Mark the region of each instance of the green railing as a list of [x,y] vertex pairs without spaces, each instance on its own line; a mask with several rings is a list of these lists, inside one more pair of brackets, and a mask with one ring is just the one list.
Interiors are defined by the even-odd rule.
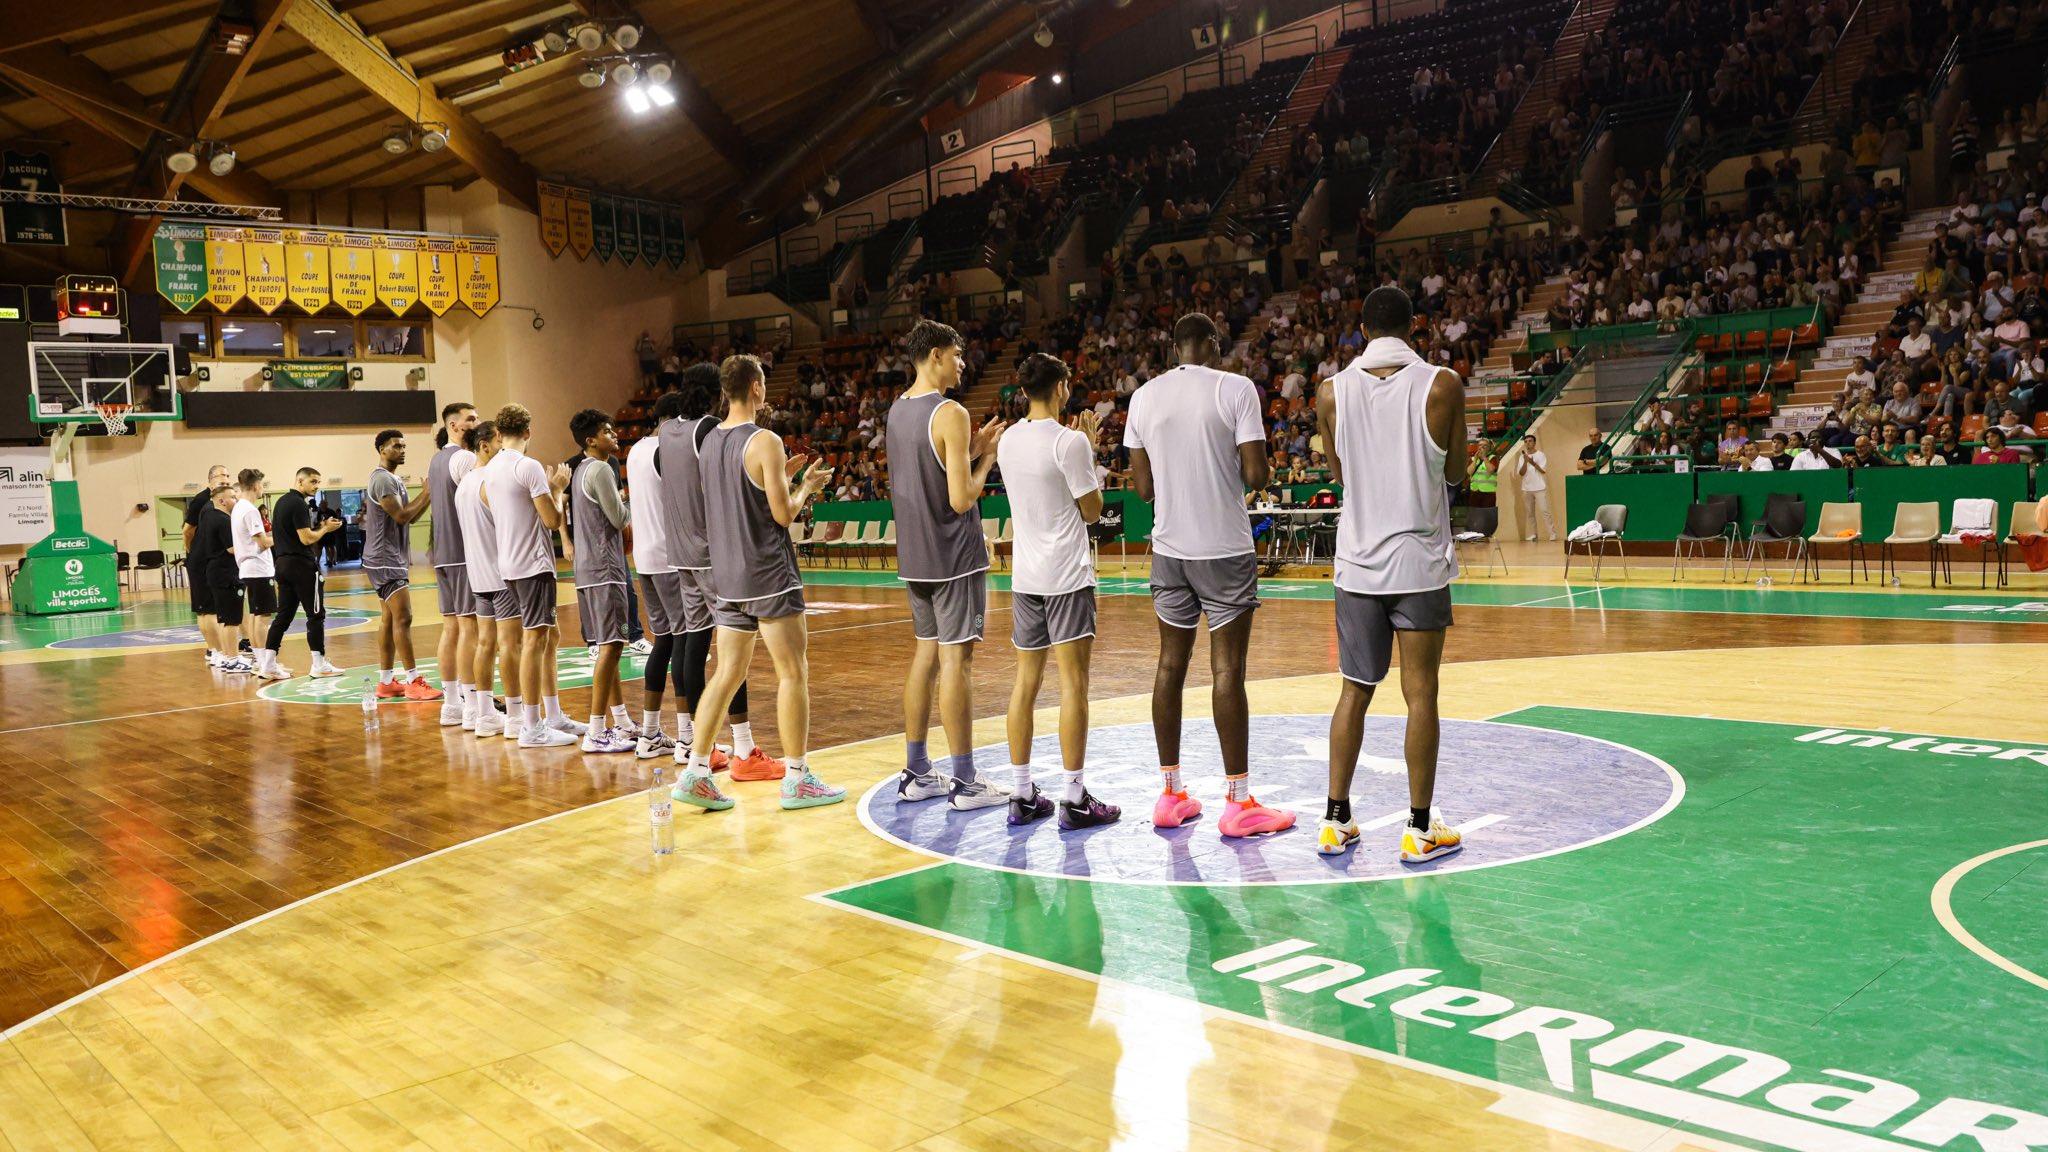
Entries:
[[791,330],[791,313],[781,312],[732,319],[676,324],[671,327],[672,341],[680,342],[686,339],[702,343],[728,342],[737,345],[754,345],[788,335]]

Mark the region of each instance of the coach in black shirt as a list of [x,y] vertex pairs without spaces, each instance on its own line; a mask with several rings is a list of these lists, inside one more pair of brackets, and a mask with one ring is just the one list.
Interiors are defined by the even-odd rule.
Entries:
[[326,659],[324,626],[325,608],[318,553],[326,536],[341,529],[343,523],[338,516],[329,516],[312,501],[321,484],[321,473],[312,467],[299,468],[293,486],[278,497],[272,509],[273,554],[280,600],[264,648],[274,655],[278,650],[300,605],[307,611],[307,642],[312,655],[312,676],[335,676],[341,672]]
[[231,482],[230,471],[223,465],[215,465],[209,471],[206,485],[188,501],[183,523],[183,539],[190,606],[196,617],[208,648],[208,664],[216,650],[215,611],[205,573],[206,556],[201,550],[198,539],[198,530],[204,511],[212,505],[213,490]]
[[255,666],[237,656],[237,642],[243,618],[242,587],[237,559],[234,553],[232,524],[229,512],[238,496],[233,484],[224,484],[212,492],[212,500],[201,512],[193,543],[193,553],[202,557],[192,574],[195,583],[206,583],[217,626],[218,639],[216,668],[228,672],[253,672]]

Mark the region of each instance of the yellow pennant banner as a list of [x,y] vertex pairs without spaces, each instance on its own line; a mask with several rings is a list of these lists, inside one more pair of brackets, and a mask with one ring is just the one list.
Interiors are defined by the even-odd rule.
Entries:
[[288,297],[287,264],[282,232],[278,230],[247,229],[242,247],[247,299],[266,315],[274,312]]
[[287,230],[283,232],[288,300],[308,313],[318,312],[332,301],[329,254],[329,233],[322,231]]
[[422,243],[419,237],[384,235],[379,238],[380,246],[376,255],[375,288],[377,298],[395,315],[402,315],[419,299],[421,287],[418,257]]
[[205,232],[208,281],[207,301],[218,311],[230,311],[247,295],[244,259],[245,229],[229,227],[206,227]]
[[424,239],[418,259],[420,277],[419,298],[436,317],[444,315],[460,296],[460,276],[458,268],[458,239],[429,237]]
[[570,222],[568,195],[569,189],[562,185],[541,181],[538,186],[540,232],[542,241],[552,256],[559,257],[569,244]]
[[330,257],[333,300],[352,316],[361,314],[376,299],[375,276],[376,237],[368,234],[330,233]]
[[458,241],[461,301],[478,317],[485,316],[500,300],[500,289],[498,275],[498,242],[494,239],[466,239]]
[[587,189],[569,188],[567,207],[567,240],[569,248],[581,260],[587,260],[591,254],[594,246],[594,228],[591,192]]

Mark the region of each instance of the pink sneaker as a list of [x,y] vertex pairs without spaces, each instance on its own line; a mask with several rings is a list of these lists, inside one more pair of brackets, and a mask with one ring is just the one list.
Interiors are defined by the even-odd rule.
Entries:
[[1247,837],[1284,831],[1295,824],[1297,814],[1267,808],[1259,804],[1255,798],[1248,797],[1245,801],[1226,801],[1226,810],[1218,823],[1220,833],[1227,837]]
[[1175,828],[1199,816],[1202,810],[1201,803],[1184,790],[1177,792],[1163,792],[1156,801],[1153,816],[1154,826],[1160,828]]

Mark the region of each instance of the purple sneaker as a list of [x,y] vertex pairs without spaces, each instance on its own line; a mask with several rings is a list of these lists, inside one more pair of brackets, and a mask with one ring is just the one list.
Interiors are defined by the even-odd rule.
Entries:
[[1062,830],[1074,830],[1111,824],[1117,822],[1121,816],[1121,808],[1103,802],[1085,790],[1079,803],[1060,803],[1059,808],[1059,823]]
[[1029,798],[1013,794],[1008,801],[1007,824],[1013,827],[1030,824],[1043,819],[1053,814],[1055,803],[1040,790],[1033,787]]

